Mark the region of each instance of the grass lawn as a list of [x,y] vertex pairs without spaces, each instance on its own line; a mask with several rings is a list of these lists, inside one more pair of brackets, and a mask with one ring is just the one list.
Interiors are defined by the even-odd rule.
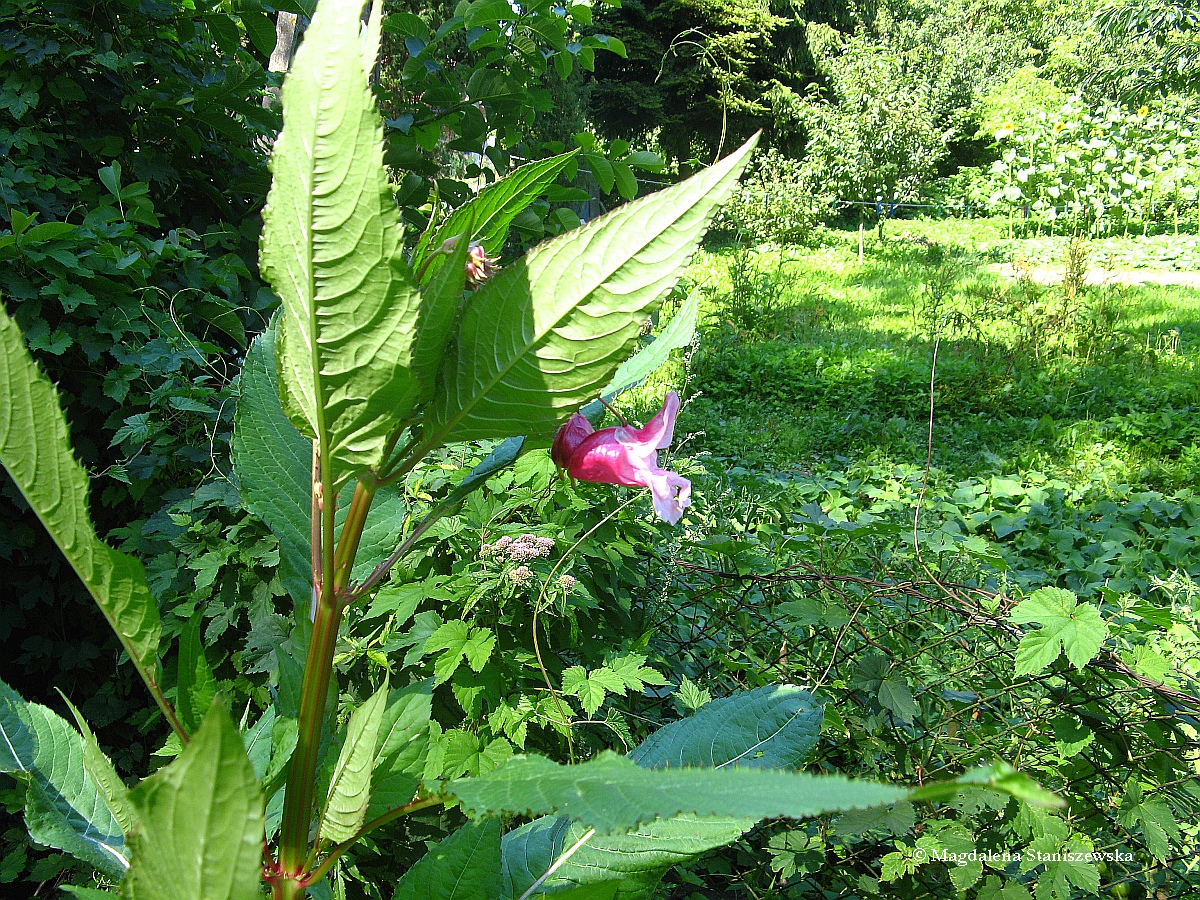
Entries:
[[700,254],[687,274],[705,295],[705,333],[691,366],[694,397],[684,421],[695,436],[688,451],[704,450],[721,462],[759,472],[839,470],[855,463],[924,465],[928,435],[930,381],[937,342],[933,463],[949,479],[1035,471],[1076,481],[1118,481],[1171,492],[1195,484],[1200,468],[1200,388],[1200,293],[1177,285],[1070,289],[1001,279],[984,268],[996,260],[1002,222],[944,222],[891,222],[882,245],[869,230],[862,264],[857,260],[857,233],[831,231],[820,248],[725,248]]

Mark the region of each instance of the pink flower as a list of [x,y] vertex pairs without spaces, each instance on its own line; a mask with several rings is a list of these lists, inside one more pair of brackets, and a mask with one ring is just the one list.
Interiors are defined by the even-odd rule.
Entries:
[[478,242],[472,242],[469,247],[465,266],[466,270],[466,279],[468,287],[475,288],[489,280],[498,268],[494,259],[487,254],[483,246]]
[[658,466],[657,451],[670,446],[679,405],[678,395],[672,391],[666,395],[662,409],[641,429],[622,425],[595,431],[585,417],[577,413],[557,432],[551,451],[553,460],[573,478],[584,481],[646,487],[651,490],[654,508],[658,516],[674,526],[690,502],[691,484],[686,478]]

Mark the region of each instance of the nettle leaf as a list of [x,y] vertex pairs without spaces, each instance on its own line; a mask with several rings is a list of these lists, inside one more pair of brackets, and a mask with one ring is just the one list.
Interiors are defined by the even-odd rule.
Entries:
[[346,738],[333,771],[319,830],[320,837],[338,844],[353,837],[363,825],[369,804],[372,773],[376,757],[377,741],[387,702],[388,688],[386,681],[374,694],[353,712],[347,725]]
[[141,826],[131,837],[132,863],[123,886],[123,895],[134,900],[160,900],[164,898],[187,898],[191,900],[249,900],[260,897],[262,853],[264,834],[263,799],[241,737],[228,714],[217,700],[188,745],[174,762],[142,781],[128,796],[140,814]]
[[312,589],[311,525],[312,442],[301,434],[283,412],[280,405],[276,357],[276,317],[264,333],[253,341],[241,373],[231,450],[242,499],[248,510],[263,521],[279,541],[280,562],[279,577],[295,604],[305,607],[309,602]]
[[[403,256],[399,218],[383,164],[382,125],[364,70],[374,63],[375,40],[360,40],[361,0],[326,0],[319,6],[283,87],[284,125],[272,157],[273,180],[264,214],[259,266],[283,303],[277,345],[284,411],[301,432],[319,441],[329,457],[335,483],[341,483],[354,472],[381,463],[387,439],[411,411],[418,387],[410,366],[420,295]],[[379,18],[379,6],[372,6],[372,21]],[[379,31],[368,27],[368,38]]]
[[84,740],[65,720],[44,706],[28,703],[6,684],[0,680],[0,772],[10,773],[24,782],[26,824],[31,838],[37,843],[64,851],[112,876],[120,877],[128,865],[128,854],[122,829],[85,763],[88,753]]
[[548,434],[565,416],[596,396],[630,352],[651,310],[676,282],[682,266],[693,253],[718,205],[729,196],[756,143],[756,137],[724,160],[680,184],[624,206],[584,226],[536,246],[477,291],[461,317],[457,338],[442,370],[441,383],[426,415],[425,438],[428,443],[501,438],[525,434]]
[[404,875],[393,896],[394,900],[480,900],[499,896],[501,861],[501,824],[499,819],[486,819],[464,825],[432,849]]
[[472,200],[456,209],[436,228],[423,234],[414,252],[414,262],[423,260],[431,248],[436,249],[447,239],[467,231],[470,240],[479,241],[490,256],[498,255],[503,249],[509,227],[515,217],[541,196],[576,156],[576,150],[549,158],[529,163],[516,169],[498,181],[482,189]]
[[534,815],[555,813],[580,821],[601,833],[626,832],[642,823],[683,814],[760,819],[775,816],[806,818],[825,813],[895,802],[906,795],[905,789],[840,777],[734,767],[723,771],[693,768],[648,770],[607,750],[594,759],[578,765],[563,766],[538,756],[516,756],[495,770],[480,777],[449,782],[442,788],[472,816],[510,812]]
[[1022,637],[1016,653],[1016,675],[1036,673],[1048,668],[1063,651],[1072,665],[1079,670],[1097,656],[1108,634],[1108,628],[1097,607],[1078,601],[1074,593],[1060,588],[1042,587],[1013,608],[1010,619],[1017,624],[1037,623],[1043,627]]
[[708,703],[693,715],[659,729],[630,753],[629,759],[647,768],[677,768],[689,766],[724,767],[797,768],[806,760],[818,740],[823,718],[823,705],[801,688],[789,685],[770,685]]
[[93,597],[149,687],[156,691],[160,629],[159,609],[148,587],[141,562],[108,546],[96,536],[88,510],[89,482],[86,474],[71,452],[67,424],[54,388],[26,351],[19,327],[0,306],[0,422],[0,458],[19,490]]

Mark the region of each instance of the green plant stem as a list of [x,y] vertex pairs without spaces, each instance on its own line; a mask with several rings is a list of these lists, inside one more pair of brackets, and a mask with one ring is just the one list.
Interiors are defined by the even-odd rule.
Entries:
[[354,587],[347,599],[348,603],[360,598],[375,586],[424,533],[458,503],[444,503],[431,510],[412,532],[396,549],[391,555],[377,566],[361,585]]
[[344,588],[348,581],[360,544],[368,513],[377,489],[373,481],[367,480],[358,480],[341,533],[341,538],[336,551],[334,564],[335,570],[334,590],[339,592]]
[[326,454],[317,462],[321,478],[315,485],[321,522],[321,578],[317,588],[317,602],[302,683],[298,724],[298,738],[287,783],[280,835],[280,865],[283,884],[299,884],[309,850],[309,832],[321,735],[342,606],[336,592],[334,498],[332,473]]
[[433,449],[439,445],[435,442],[426,440],[419,444],[412,442],[404,450],[411,451],[395,469],[379,473],[376,478],[376,488],[393,483],[411,471]]
[[439,796],[415,801],[404,806],[391,809],[362,826],[354,836],[332,848],[329,854],[311,873],[307,878],[306,885],[316,884],[326,875],[338,858],[356,842],[369,832],[400,817],[445,802]]
[[149,677],[143,672],[143,677],[154,699],[173,731],[180,739],[183,746],[189,744],[189,737],[171,705],[163,695],[156,679]]

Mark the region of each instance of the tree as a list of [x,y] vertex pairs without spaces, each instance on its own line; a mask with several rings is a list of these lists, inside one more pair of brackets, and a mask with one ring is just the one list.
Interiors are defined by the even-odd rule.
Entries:
[[591,115],[604,136],[632,140],[656,137],[667,154],[683,160],[696,156],[710,157],[761,127],[773,145],[796,145],[798,122],[792,113],[808,76],[802,19],[789,4],[755,0],[635,0],[617,9],[602,12],[596,22],[622,41],[629,52],[626,59],[600,58],[588,92]]

